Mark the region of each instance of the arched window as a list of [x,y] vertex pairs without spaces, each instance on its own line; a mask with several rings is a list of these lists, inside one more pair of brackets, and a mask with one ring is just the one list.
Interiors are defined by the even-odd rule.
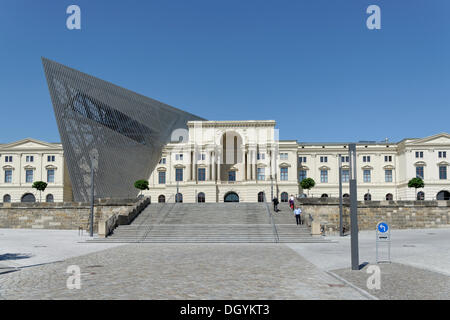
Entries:
[[393,201],[393,195],[390,193],[386,194],[386,198],[385,196],[386,201]]
[[371,201],[371,194],[370,193],[366,193],[364,196],[364,201]]
[[258,195],[258,202],[264,202],[264,193],[263,192],[259,192]]
[[11,201],[11,196],[9,194],[5,194],[7,195],[4,195],[3,200],[4,203],[10,203]]
[[177,193],[175,199],[176,203],[182,203],[183,201],[183,195],[181,193]]
[[233,192],[228,192],[224,197],[224,202],[239,202],[239,197],[237,193]]
[[287,192],[283,192],[282,194],[281,192],[281,202],[288,202],[288,200],[289,196]]
[[52,194],[48,194],[46,197],[46,202],[48,203],[52,203],[54,202],[54,198]]
[[445,190],[441,191],[437,194],[436,199],[439,200],[450,200],[450,192]]
[[417,195],[416,199],[419,200],[423,200],[425,199],[425,195],[424,192],[421,191],[417,193]]
[[158,203],[165,203],[165,196],[163,195],[159,195],[158,198]]
[[323,194],[322,193],[321,198],[328,198],[328,194]]
[[36,202],[36,200],[34,195],[30,193],[26,193],[28,194],[24,194],[21,199],[21,202],[28,203]]
[[343,195],[343,198],[349,198],[350,196],[350,195],[346,193],[346,194]]
[[197,202],[200,203],[205,203],[205,193],[201,192],[199,194],[198,192]]

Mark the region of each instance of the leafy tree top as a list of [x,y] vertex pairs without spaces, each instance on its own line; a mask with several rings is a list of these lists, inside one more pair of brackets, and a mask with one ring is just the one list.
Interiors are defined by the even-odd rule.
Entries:
[[315,181],[311,178],[304,178],[300,183],[301,186],[303,190],[304,189],[308,190],[314,187],[315,185]]
[[134,183],[134,187],[140,190],[149,190],[149,182],[146,180],[138,180]]
[[33,183],[32,188],[34,188],[38,190],[39,191],[45,191],[46,188],[48,184],[45,182],[41,181],[37,181]]
[[408,187],[411,188],[416,188],[414,189],[422,188],[424,187],[424,183],[422,179],[417,177],[416,178],[412,178],[408,183]]

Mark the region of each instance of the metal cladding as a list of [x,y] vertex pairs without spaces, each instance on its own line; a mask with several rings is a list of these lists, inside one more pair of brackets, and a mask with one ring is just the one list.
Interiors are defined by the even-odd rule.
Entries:
[[125,89],[47,59],[42,58],[45,73],[64,150],[65,157],[72,186],[74,200],[80,202],[89,202],[91,192],[91,165],[95,169],[94,185],[96,198],[129,198],[137,196],[139,190],[134,188],[134,181],[148,178],[160,159],[163,146],[169,142],[173,131],[180,128],[187,128],[187,121],[204,119]]

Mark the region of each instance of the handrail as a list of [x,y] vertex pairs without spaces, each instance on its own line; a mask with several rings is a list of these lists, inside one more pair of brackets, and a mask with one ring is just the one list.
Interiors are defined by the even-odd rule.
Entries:
[[[171,199],[176,195],[174,194],[172,194],[164,204],[157,212],[158,215],[161,214],[162,210],[168,207],[168,204],[172,204],[170,203]],[[144,234],[141,238],[140,240],[136,240],[136,242],[141,242],[145,240],[153,227],[153,225],[149,225],[147,229],[145,230]],[[165,219],[165,218],[167,215],[172,209],[176,202],[173,203],[173,204],[166,213],[163,218],[159,219],[159,223],[160,222]],[[143,225],[143,223],[147,221],[150,217],[150,214],[146,219],[139,224],[139,226]]]
[[274,242],[279,243],[279,237],[276,226],[274,221],[273,216],[268,205],[266,197],[265,192],[263,192],[263,196],[264,202],[266,205],[266,207],[272,227],[274,236]]

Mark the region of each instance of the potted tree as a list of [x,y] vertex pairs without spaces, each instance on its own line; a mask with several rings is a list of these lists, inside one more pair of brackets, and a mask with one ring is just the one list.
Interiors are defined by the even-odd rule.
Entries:
[[304,178],[300,183],[301,188],[304,189],[308,190],[308,197],[309,195],[309,190],[315,186],[315,183],[314,179],[310,178]]
[[142,198],[142,194],[143,190],[149,190],[149,182],[146,180],[138,180],[134,183],[134,187],[140,190],[141,192],[139,196],[139,198]]
[[[415,190],[415,195],[417,198],[417,189],[419,188],[423,188],[424,186],[424,182],[421,178],[417,177],[416,178],[412,178],[408,183],[408,187],[410,188],[414,188]],[[422,198],[421,200],[423,200]]]
[[42,181],[37,181],[33,183],[32,188],[33,188],[37,189],[40,193],[40,203],[41,201],[41,192],[45,191],[46,188],[48,184]]

